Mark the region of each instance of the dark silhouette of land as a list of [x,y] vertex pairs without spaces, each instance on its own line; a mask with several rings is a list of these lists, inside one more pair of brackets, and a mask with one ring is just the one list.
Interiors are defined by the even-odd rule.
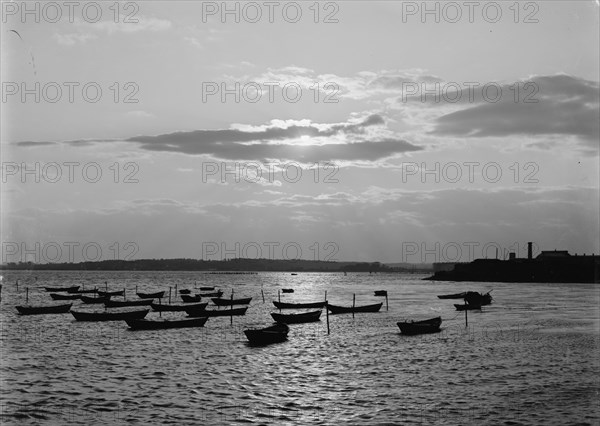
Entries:
[[364,272],[379,273],[406,272],[428,272],[432,270],[420,270],[413,268],[390,267],[378,262],[344,262],[299,260],[267,259],[246,259],[240,258],[224,260],[210,260],[182,259],[152,259],[130,260],[108,260],[93,262],[67,263],[48,263],[40,264],[29,262],[8,263],[0,266],[0,269],[9,270],[108,270],[120,271],[122,270],[141,271],[259,271],[298,272]]
[[530,242],[528,258],[516,258],[512,252],[508,260],[490,259],[478,259],[472,262],[456,264],[452,270],[437,271],[434,275],[424,279],[428,280],[451,281],[507,282],[534,282],[565,283],[600,283],[600,255],[571,255],[566,251],[543,251],[537,257],[533,258]]

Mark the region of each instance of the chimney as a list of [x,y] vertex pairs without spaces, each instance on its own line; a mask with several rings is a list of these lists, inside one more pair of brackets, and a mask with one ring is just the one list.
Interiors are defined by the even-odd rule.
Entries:
[[509,260],[515,260],[516,258],[516,254],[514,252],[510,252],[509,255]]
[[528,242],[528,259],[531,260],[532,260],[533,257],[532,252],[532,244],[533,244],[532,242]]

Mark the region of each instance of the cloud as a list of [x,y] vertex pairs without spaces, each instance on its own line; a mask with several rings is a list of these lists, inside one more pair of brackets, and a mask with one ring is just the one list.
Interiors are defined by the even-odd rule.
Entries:
[[[538,137],[558,135],[575,137],[588,148],[597,148],[600,137],[599,106],[599,83],[567,75],[555,75],[553,76],[538,76],[529,80],[532,84],[527,91],[523,90],[524,82],[516,82],[522,89],[516,103],[514,86],[506,84],[501,86],[502,96],[498,102],[493,103],[484,101],[481,90],[474,90],[473,106],[440,116],[435,121],[435,128],[429,133],[442,136],[483,137],[527,136]],[[461,93],[461,100],[467,103],[468,93]],[[524,102],[526,95],[529,95],[530,102]],[[431,101],[430,105],[437,105]]]
[[145,111],[141,110],[131,110],[133,111],[129,111],[125,114],[130,117],[141,118],[151,118],[155,117],[154,115]]
[[97,22],[91,24],[80,19],[75,20],[75,24],[80,27],[84,27],[98,31],[104,32],[110,35],[117,33],[132,33],[146,31],[156,32],[168,30],[172,27],[172,22],[168,20],[145,16],[142,15],[138,16],[136,15],[128,21],[124,19],[119,22],[114,22],[114,20],[105,20]]
[[[125,141],[139,143],[143,150],[174,152],[192,155],[208,155],[218,158],[232,160],[249,160],[282,159],[309,162],[328,160],[357,160],[374,161],[406,152],[421,150],[422,148],[391,136],[385,137],[378,136],[377,131],[370,131],[374,127],[381,127],[385,122],[381,115],[373,114],[358,122],[351,122],[331,124],[317,124],[304,121],[300,123],[292,121],[288,122],[279,121],[267,126],[223,129],[217,130],[200,130],[185,132],[179,132],[154,136],[135,136]],[[311,144],[302,143],[307,137]]]
[[85,44],[89,40],[93,40],[99,38],[95,35],[87,33],[79,34],[75,33],[63,34],[54,33],[53,37],[57,42],[59,44],[67,46],[72,46],[76,44]]

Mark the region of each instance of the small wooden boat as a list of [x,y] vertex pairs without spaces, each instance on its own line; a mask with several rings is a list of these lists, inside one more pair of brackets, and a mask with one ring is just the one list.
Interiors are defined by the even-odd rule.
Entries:
[[411,335],[434,333],[439,332],[442,321],[441,317],[438,317],[420,321],[415,321],[397,322],[398,327],[399,327],[402,334]]
[[211,298],[211,299],[215,305],[220,306],[225,306],[240,305],[249,304],[252,298],[253,297],[248,297],[250,298],[233,299],[221,298]]
[[303,323],[314,322],[319,321],[322,310],[296,314],[288,314],[270,313],[275,322],[289,324]]
[[179,294],[182,295],[188,295],[192,292],[191,291],[190,289],[181,289],[180,291],[179,289]]
[[461,292],[461,293],[442,295],[438,295],[437,297],[440,299],[464,299],[466,292]]
[[158,291],[160,292],[149,293],[137,292],[138,297],[142,298],[143,299],[159,299],[164,297],[165,291]]
[[481,305],[474,304],[470,304],[466,303],[468,304],[454,304],[455,307],[457,311],[474,310],[481,310]]
[[150,309],[145,309],[143,310],[128,311],[112,312],[94,312],[70,311],[74,318],[78,321],[114,321],[118,320],[139,319],[143,319],[148,313]]
[[387,296],[387,291],[385,290],[376,290],[378,291],[374,291],[374,295],[377,296]]
[[199,317],[204,316],[208,317],[229,316],[244,316],[248,308],[244,307],[242,308],[238,308],[217,310],[195,309],[186,309],[185,312],[191,317]]
[[110,296],[101,297],[93,297],[81,295],[80,298],[83,303],[88,304],[102,304],[107,301],[110,300]]
[[125,321],[132,330],[152,330],[165,329],[182,328],[203,327],[209,317],[199,317],[197,318],[187,318],[179,320],[159,320],[137,319],[129,319]]
[[107,297],[116,296],[123,296],[125,292],[124,290],[116,291],[104,291],[98,290],[97,292],[99,296]]
[[223,294],[223,291],[215,291],[217,292],[204,293],[200,293],[195,296],[198,296],[207,298],[214,297],[220,298]]
[[292,277],[293,276],[299,275],[296,273],[291,273]]
[[294,289],[282,289],[282,293],[294,293]]
[[45,291],[48,292],[55,293],[64,292],[71,293],[76,292],[79,288],[81,286],[71,286],[67,287],[44,287]]
[[84,294],[91,294],[96,293],[99,291],[95,288],[93,289],[86,289],[78,290],[75,292],[73,293]]
[[30,305],[16,306],[17,311],[22,315],[50,314],[57,314],[68,313],[72,305],[70,302],[69,304],[53,305],[48,305],[32,306]]
[[283,302],[273,301],[274,306],[279,309],[314,309],[323,308],[326,304],[325,300],[321,302],[299,303],[287,303]]
[[78,294],[66,294],[54,293],[50,293],[50,297],[54,300],[73,300],[80,299],[82,295]]
[[105,307],[117,307],[140,306],[146,306],[151,305],[151,304],[153,300],[151,299],[134,300],[128,301],[123,301],[111,300],[109,299],[104,302]]
[[472,305],[476,305],[483,306],[491,304],[492,298],[490,292],[484,294],[470,291],[465,294],[464,298],[465,302]]
[[199,290],[202,291],[214,291],[215,289],[214,285],[213,287],[199,287]]
[[359,306],[349,307],[345,307],[328,304],[327,303],[327,307],[332,314],[351,313],[359,313],[374,312],[378,312],[381,308],[383,303],[378,303],[376,304]]
[[186,311],[186,309],[193,309],[204,310],[209,303],[185,304],[180,305],[174,304],[162,304],[152,303],[151,306],[154,311],[161,312],[167,312]]
[[289,328],[286,324],[278,323],[274,325],[266,328],[260,329],[250,329],[244,330],[245,335],[251,344],[261,345],[280,342],[287,340],[287,336],[289,332]]
[[201,296],[199,295],[192,296],[188,295],[181,295],[180,297],[184,303],[196,303],[201,301]]

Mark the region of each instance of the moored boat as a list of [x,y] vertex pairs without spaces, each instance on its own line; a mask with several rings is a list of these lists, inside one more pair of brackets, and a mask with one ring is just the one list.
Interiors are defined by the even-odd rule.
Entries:
[[64,292],[71,293],[76,292],[79,288],[81,286],[71,286],[67,287],[44,287],[45,291],[48,292],[55,293]]
[[351,307],[344,307],[340,306],[332,305],[328,303],[327,307],[332,314],[351,313],[359,313],[374,312],[378,312],[381,308],[383,303],[379,303],[370,305],[357,306]]
[[117,307],[140,306],[146,306],[151,305],[152,301],[152,299],[133,300],[127,301],[122,300],[124,301],[111,300],[109,299],[104,302],[105,307]]
[[180,297],[184,303],[196,303],[201,301],[201,296],[199,295],[192,296],[190,295],[181,295]]
[[468,304],[475,305],[483,306],[491,304],[492,300],[492,296],[491,296],[490,292],[484,294],[470,291],[465,293],[464,299]]
[[481,305],[475,304],[471,304],[465,303],[467,304],[454,304],[455,307],[457,311],[474,310],[481,310]]
[[315,322],[320,320],[321,310],[303,313],[293,314],[288,314],[270,313],[275,322],[289,324]]
[[191,294],[191,290],[189,289],[181,289],[180,291],[179,289],[179,294],[182,295],[187,295]]
[[418,321],[413,321],[397,322],[398,327],[399,327],[402,334],[410,335],[425,334],[439,332],[442,321],[441,317],[437,317],[426,320]]
[[66,294],[54,293],[50,293],[50,297],[54,300],[73,300],[80,299],[82,295],[78,294]]
[[285,288],[287,289],[282,289],[282,293],[294,293],[294,289],[293,289]]
[[374,295],[377,296],[387,296],[387,291],[385,290],[376,290],[378,291],[374,291]]
[[30,305],[16,306],[17,311],[22,315],[50,314],[57,314],[68,313],[73,303],[68,304],[54,305],[44,305],[34,306]]
[[322,308],[326,305],[326,301],[319,302],[299,303],[289,303],[283,302],[273,301],[274,306],[279,309],[305,309],[303,308],[311,309],[315,309]]
[[191,309],[204,310],[209,303],[185,304],[180,305],[176,304],[164,304],[152,303],[151,306],[154,311],[163,312],[169,312],[186,311],[186,309]]
[[463,292],[459,293],[443,295],[438,295],[437,297],[440,299],[464,299],[466,292]]
[[213,287],[208,287],[204,286],[206,287],[199,287],[199,290],[202,291],[214,291],[215,289],[214,285]]
[[142,298],[143,299],[159,299],[164,297],[165,291],[158,291],[160,292],[149,293],[137,292],[138,297]]
[[143,309],[145,310],[126,311],[122,311],[116,312],[112,311],[98,312],[91,312],[75,311],[71,310],[70,312],[77,321],[113,321],[120,320],[137,319],[141,319],[145,317],[148,313],[150,309]]
[[188,318],[176,320],[160,320],[138,319],[129,319],[125,321],[132,330],[152,330],[165,329],[182,328],[203,327],[209,317],[199,317],[197,318]]
[[103,296],[97,297],[93,297],[81,295],[80,298],[81,301],[86,304],[102,304],[107,301],[110,300],[110,296],[106,296],[102,297]]
[[97,293],[100,296],[106,297],[117,296],[123,296],[125,292],[124,290],[116,291],[104,291],[98,290]]
[[191,317],[199,317],[204,316],[208,317],[229,316],[244,316],[248,308],[244,307],[242,308],[238,308],[217,310],[195,309],[186,309],[185,312]]
[[245,335],[251,344],[261,345],[265,344],[281,342],[287,340],[287,336],[289,332],[289,328],[286,324],[279,323],[275,324],[275,325],[261,329],[250,329],[244,330]]
[[250,298],[233,299],[221,298],[211,298],[211,299],[215,305],[220,306],[225,306],[240,305],[249,304],[252,298],[253,297],[248,297]]

